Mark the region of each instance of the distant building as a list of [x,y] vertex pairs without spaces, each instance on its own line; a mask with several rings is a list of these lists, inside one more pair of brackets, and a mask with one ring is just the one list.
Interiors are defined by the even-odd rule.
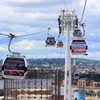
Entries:
[[79,81],[78,79],[77,85],[79,88],[90,89],[100,89],[100,82],[92,81],[93,80],[80,79]]
[[[61,92],[62,92],[61,89],[61,82],[63,79],[62,72],[59,70],[42,70],[36,69],[38,70],[30,70],[34,73],[33,76],[29,79],[13,80],[9,79],[5,79],[4,82],[4,100],[34,100],[32,99],[37,100],[63,100],[63,96]],[[29,74],[32,75],[32,73]]]

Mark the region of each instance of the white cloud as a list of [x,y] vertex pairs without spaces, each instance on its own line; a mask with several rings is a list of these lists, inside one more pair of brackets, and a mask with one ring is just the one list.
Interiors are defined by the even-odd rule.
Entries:
[[28,25],[31,24],[29,25],[33,24],[34,25],[38,23],[43,21],[44,23],[49,20],[51,20],[57,18],[57,14],[56,13],[52,13],[38,12],[25,12],[21,13],[16,11],[17,8],[15,8],[4,6],[1,5],[0,8],[0,14],[1,14],[0,18],[0,22],[5,22],[6,23],[13,24],[15,27],[17,23],[17,25],[20,24],[24,25]]
[[36,47],[35,44],[34,45],[31,41],[25,40],[23,40],[14,44],[15,45],[15,49],[20,50],[32,50],[32,48]]
[[94,49],[95,50],[100,49],[99,46],[100,46],[100,42],[89,42],[89,47],[90,49]]
[[[100,52],[98,51],[94,51],[96,52],[90,52],[88,53],[88,57],[89,59],[93,59],[100,60]],[[86,56],[86,58],[87,58],[87,57]]]
[[22,40],[14,44],[15,45],[11,47],[16,49],[14,50],[30,50],[42,48],[40,47],[44,45],[43,44],[42,45],[43,41],[29,40],[25,39],[23,40]]
[[4,52],[7,51],[8,47],[7,49],[7,45],[0,45],[0,52]]
[[0,18],[0,31],[4,30],[10,32],[8,31],[15,32],[33,32],[34,29],[36,28],[36,29],[41,26],[43,29],[45,24],[46,27],[48,23],[49,26],[49,22],[52,23],[49,21],[48,20],[56,19],[57,15],[56,13],[50,14],[52,13],[38,12],[29,12],[31,11],[22,13],[16,11],[17,8],[0,5],[0,15],[1,13]]
[[[40,48],[44,46],[44,42],[43,41],[29,40],[25,39],[23,40],[22,40],[18,42],[12,44],[11,46],[11,50],[14,51],[20,51],[20,50],[22,51],[25,50],[23,51],[27,50],[40,49],[42,49]],[[1,45],[0,46],[0,52],[5,52],[6,50],[6,53],[8,49],[8,45],[3,44]]]
[[50,54],[50,53],[47,55],[43,54],[39,55],[34,54],[28,55],[25,56],[28,58],[35,58],[33,59],[38,58],[64,58],[64,54],[60,55],[62,54],[54,53]]
[[[100,5],[98,0],[87,0],[87,3],[86,10],[89,15],[100,15]],[[79,0],[79,3],[82,8],[84,6],[85,0]]]
[[20,2],[18,3],[25,2],[35,2],[33,3],[38,2],[43,2],[45,0],[4,0],[2,1],[9,2]]
[[83,55],[79,55],[75,56],[75,55],[71,57],[76,58],[74,57],[78,58],[89,59],[96,60],[100,60],[100,52],[98,51],[94,51],[90,52],[87,52],[88,55],[87,56]]
[[[52,19],[56,19],[58,18],[56,11],[57,13],[60,8],[64,8],[63,7],[63,1],[60,2],[62,3],[60,6],[57,2],[54,6],[50,6],[49,3],[45,6],[42,7],[42,5],[36,6],[32,8],[31,6],[30,8],[24,7],[19,7],[20,3],[21,4],[27,3],[25,4],[32,3],[39,3],[44,1],[48,2],[52,2],[53,5],[53,1],[47,0],[1,0],[0,3],[0,32],[3,31],[4,32],[8,27],[7,32],[10,29],[14,31],[12,32],[16,32],[20,34],[20,32],[24,34],[28,33],[29,32],[33,32],[38,30],[42,30],[40,28],[41,25],[45,28],[49,27],[45,24],[46,20],[49,26],[49,22],[50,24]],[[19,50],[19,51],[24,49],[25,50],[34,50],[36,48],[41,50],[42,46],[44,46],[43,42],[39,41],[29,40],[25,39],[21,41],[14,44],[14,46],[12,46],[12,49]],[[100,5],[98,0],[87,0],[88,1],[87,3],[85,15],[87,16],[89,21],[95,20],[95,17],[93,20],[93,16],[99,16],[100,14]],[[76,1],[71,0],[73,1],[71,3],[66,5],[66,7],[73,9],[73,8],[78,9],[75,11],[81,12],[78,15],[79,17],[84,5],[84,1],[86,0],[74,0]],[[88,57],[94,57],[94,59],[97,55],[98,60],[100,56],[100,53],[98,52],[90,52]],[[93,43],[89,45],[89,48],[93,49],[97,48],[100,43]],[[91,34],[87,36],[98,37],[96,38],[100,37],[100,35],[96,33],[99,33],[99,29],[97,29],[93,28],[94,31],[98,30],[95,34]],[[7,51],[7,46],[3,45],[0,45],[0,51]],[[52,54],[53,55],[49,54],[49,57],[58,57],[62,56],[56,53],[52,53]],[[13,2],[12,5],[7,4],[6,6],[6,2]],[[52,27],[57,31],[58,29],[56,27]],[[17,6],[13,6],[12,7],[13,3],[16,5],[17,2]],[[56,24],[52,20],[53,24],[55,25]],[[5,3],[5,4],[2,5],[2,2]],[[46,8],[48,5],[49,7],[50,8]],[[39,25],[36,26],[37,22]],[[43,9],[41,11],[40,7],[41,8]],[[46,26],[48,27],[45,27],[44,26],[44,24]],[[54,21],[56,22],[58,21],[56,20]],[[44,55],[40,55],[41,57]],[[96,56],[95,55],[94,53],[96,53]],[[20,12],[21,10],[23,11],[21,12]],[[43,23],[40,22],[43,21]],[[30,56],[32,56],[31,54]],[[23,10],[24,9],[24,12]],[[4,24],[1,24],[2,23]],[[31,24],[33,25],[30,25]],[[2,27],[2,30],[1,29]],[[95,35],[96,34],[98,35]]]

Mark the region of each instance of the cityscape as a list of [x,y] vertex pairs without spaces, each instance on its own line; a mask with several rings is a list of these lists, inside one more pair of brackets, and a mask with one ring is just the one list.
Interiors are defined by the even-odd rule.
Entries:
[[100,100],[100,46],[99,48],[100,42],[100,22],[99,24],[100,18],[100,6],[97,0],[39,0],[2,0],[0,3],[0,100]]

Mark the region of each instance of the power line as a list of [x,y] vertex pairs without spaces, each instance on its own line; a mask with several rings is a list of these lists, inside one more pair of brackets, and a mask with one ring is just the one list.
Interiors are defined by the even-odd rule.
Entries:
[[86,8],[87,0],[85,0],[85,2],[84,7],[82,12],[81,21],[79,22],[82,22],[84,17],[85,10]]

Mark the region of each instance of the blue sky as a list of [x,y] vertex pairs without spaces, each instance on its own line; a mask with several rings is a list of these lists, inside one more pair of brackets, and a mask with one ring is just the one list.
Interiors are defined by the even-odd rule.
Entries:
[[[84,3],[85,0],[0,0],[0,32],[7,34],[11,32],[18,35],[21,34],[28,34],[37,32],[41,32],[40,34],[36,34],[32,36],[22,38],[18,38],[14,39],[13,43],[12,48],[13,49],[20,52],[25,55],[26,55],[27,58],[55,58],[64,57],[65,51],[65,47],[62,49],[58,49],[53,47],[49,48],[51,47],[46,48],[45,45],[45,40],[47,35],[46,32],[48,27],[51,27],[52,30],[50,31],[57,37],[58,28],[57,19],[59,14],[59,10],[63,8],[74,9],[75,9],[77,14],[79,18],[80,19]],[[100,15],[100,6],[98,2],[98,0],[88,0],[85,14],[84,19],[85,24],[86,22],[86,37],[87,43],[89,47],[88,56],[86,57],[82,56],[78,56],[84,58],[95,59],[100,60]],[[5,37],[1,36],[0,37],[0,58],[5,57],[6,54],[8,54],[7,47],[7,46],[9,39]],[[61,39],[65,40],[65,36],[64,34],[61,38]]]

